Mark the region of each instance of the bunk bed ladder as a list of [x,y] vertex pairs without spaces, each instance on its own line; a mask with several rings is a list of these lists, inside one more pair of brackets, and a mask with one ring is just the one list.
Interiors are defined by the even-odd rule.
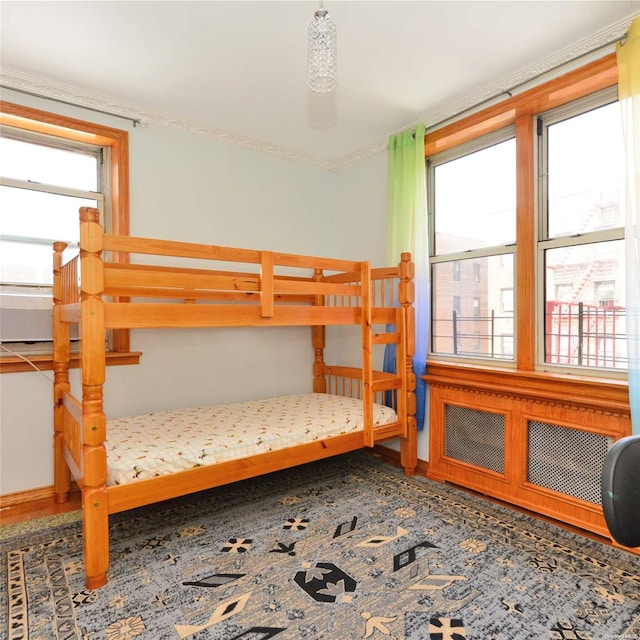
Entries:
[[372,399],[388,396],[385,392],[391,392],[390,396],[394,399],[393,404],[398,418],[396,423],[368,429],[365,422],[365,445],[374,446],[376,442],[395,436],[407,437],[407,418],[408,408],[407,404],[408,388],[406,376],[402,375],[402,368],[407,358],[407,347],[404,337],[406,333],[406,314],[403,308],[398,307],[395,311],[395,331],[381,333],[371,332],[371,345],[385,345],[394,344],[396,348],[396,373],[382,373],[372,379]]
[[[363,378],[364,446],[373,447],[378,441],[397,436],[407,437],[407,385],[406,376],[402,375],[407,357],[407,347],[405,339],[407,326],[406,319],[406,311],[401,305],[395,308],[394,331],[376,332],[375,326],[383,324],[373,305],[371,290],[371,275],[367,264],[362,273],[363,294],[362,303]],[[395,423],[378,427],[373,426],[373,404],[386,391],[390,391],[395,399],[394,403],[398,418]],[[396,344],[396,374],[373,372],[373,348],[377,345]]]

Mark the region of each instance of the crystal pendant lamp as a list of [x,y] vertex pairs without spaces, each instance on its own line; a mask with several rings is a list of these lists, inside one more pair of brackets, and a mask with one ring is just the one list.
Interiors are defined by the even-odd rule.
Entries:
[[308,27],[308,61],[307,84],[310,89],[315,92],[326,93],[334,90],[337,83],[337,31],[328,11],[324,9],[321,1],[319,10],[315,12],[313,21]]

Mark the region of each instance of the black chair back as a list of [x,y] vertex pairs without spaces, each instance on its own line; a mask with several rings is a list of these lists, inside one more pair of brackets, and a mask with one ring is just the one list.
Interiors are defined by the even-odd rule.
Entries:
[[625,437],[615,442],[607,454],[603,467],[601,488],[602,496],[602,504],[607,525],[613,539],[620,544],[627,547],[640,547],[640,434]]

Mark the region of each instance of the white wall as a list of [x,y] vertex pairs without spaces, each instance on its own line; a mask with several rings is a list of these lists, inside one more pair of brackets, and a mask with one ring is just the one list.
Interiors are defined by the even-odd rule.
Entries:
[[[130,131],[131,234],[223,245],[370,260],[375,267],[385,264],[386,188],[386,154],[380,154],[333,173],[322,168],[247,149],[175,128],[152,123],[145,128],[134,128],[125,121],[5,90],[2,99]],[[311,390],[313,354],[309,328],[272,328],[266,329],[132,330],[131,348],[143,352],[139,366],[108,367],[105,389],[105,411],[109,417],[217,402],[229,402]],[[53,480],[52,447],[52,387],[44,376],[35,372],[0,375],[0,494],[4,495],[52,485]],[[346,344],[327,350],[327,360],[336,359],[355,346],[356,363],[359,353],[356,345]],[[72,384],[77,385],[77,375],[71,373]]]

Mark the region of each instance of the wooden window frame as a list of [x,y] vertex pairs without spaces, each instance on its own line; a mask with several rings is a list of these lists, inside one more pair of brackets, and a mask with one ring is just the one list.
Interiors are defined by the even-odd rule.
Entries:
[[449,384],[490,389],[495,393],[522,393],[523,385],[540,397],[563,399],[572,398],[572,404],[591,410],[604,408],[629,413],[627,380],[596,376],[555,373],[536,370],[536,299],[535,264],[537,247],[536,208],[536,141],[534,116],[618,84],[616,54],[612,53],[515,96],[426,134],[424,147],[426,158],[510,125],[516,126],[517,197],[516,271],[519,275],[514,303],[517,309],[515,346],[517,357],[515,369],[505,369],[487,364],[468,364],[438,358],[429,354],[425,379],[429,383]]
[[[0,101],[0,125],[3,125],[102,147],[111,147],[111,181],[109,197],[112,208],[112,234],[129,235],[129,154],[128,131],[121,130],[44,111],[5,101]],[[122,329],[113,331],[110,351],[107,355],[107,364],[135,364],[139,363],[140,352],[130,352],[130,330]],[[0,373],[10,373],[34,370],[31,363],[41,370],[49,370],[53,369],[52,354],[28,355],[29,362],[15,356],[3,356],[0,360]],[[71,367],[79,367],[79,356],[75,355],[71,359]],[[128,256],[123,256],[122,260],[128,260]]]

